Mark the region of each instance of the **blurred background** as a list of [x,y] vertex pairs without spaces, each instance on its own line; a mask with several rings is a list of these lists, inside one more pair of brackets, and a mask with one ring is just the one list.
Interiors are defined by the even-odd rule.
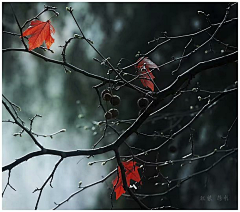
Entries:
[[[21,107],[20,116],[29,127],[29,119],[39,113],[43,118],[36,118],[33,124],[33,131],[39,134],[50,134],[64,128],[66,131],[50,138],[38,137],[39,142],[47,148],[62,150],[90,149],[102,134],[104,128],[96,123],[103,120],[104,114],[99,106],[98,96],[92,87],[100,82],[73,71],[66,74],[62,66],[45,62],[41,59],[27,53],[19,52],[5,52],[2,59],[2,92],[10,100]],[[110,57],[110,61],[115,67],[121,58],[126,58],[121,63],[122,68],[136,61],[138,52],[145,53],[154,47],[158,42],[147,43],[167,32],[168,37],[192,33],[209,26],[205,16],[199,15],[197,11],[205,11],[212,23],[222,22],[228,3],[60,3],[52,3],[47,5],[56,6],[60,16],[50,19],[56,31],[53,37],[55,41],[51,48],[55,53],[38,49],[33,50],[51,58],[61,61],[62,44],[76,33],[80,33],[70,14],[66,10],[66,6],[73,6],[75,16],[87,38],[94,40],[94,46],[106,57]],[[182,209],[237,209],[237,155],[233,153],[210,171],[187,181],[178,188],[165,195],[142,199],[145,204],[152,207],[170,205]],[[59,203],[78,189],[78,184],[81,180],[83,186],[100,179],[116,168],[116,160],[110,161],[104,167],[100,163],[89,166],[87,162],[112,157],[114,153],[110,152],[93,158],[76,157],[65,159],[57,169],[51,188],[48,183],[43,192],[38,209],[51,209],[55,206],[54,202]],[[55,156],[40,156],[23,163],[12,170],[10,182],[16,191],[9,188],[5,192],[2,203],[3,209],[34,209],[39,192],[31,193],[36,187],[40,188],[51,172],[59,158]],[[194,130],[192,134],[194,142],[194,154],[199,155],[207,154],[220,147],[225,142],[221,137],[226,135],[229,128],[237,116],[237,92],[225,96],[213,107],[205,112],[191,126]],[[199,101],[197,96],[206,97],[206,93],[194,93],[190,92],[183,95],[170,106],[140,128],[141,132],[151,134],[155,131],[168,135],[184,126],[208,100]],[[159,72],[154,72],[159,89],[163,89],[175,80],[178,75],[199,62],[224,55],[234,51],[214,41],[183,62],[178,72],[172,75],[172,71],[178,67],[178,61],[162,67]],[[115,174],[105,182],[85,190],[60,207],[60,209],[111,209],[112,180],[117,176]],[[26,154],[38,149],[26,133],[21,137],[12,135],[21,129],[9,123],[2,123],[2,162],[3,166]],[[205,71],[197,75],[191,82],[189,89],[198,87],[211,91],[221,91],[237,82],[237,64],[229,64],[225,66]],[[66,53],[68,62],[91,73],[107,77],[107,68],[94,61],[93,56],[101,60],[94,50],[82,40],[73,40],[68,47]],[[198,160],[189,164],[178,163],[160,168],[161,173],[171,179],[181,178],[209,167],[224,154],[217,154],[204,160]],[[190,130],[186,130],[158,151],[158,161],[179,159],[191,152],[191,143],[189,142]],[[174,40],[158,49],[148,56],[156,65],[161,65],[175,57],[180,57],[190,38]],[[137,118],[138,112],[137,101],[142,95],[128,88],[123,88],[116,92],[121,98],[119,119],[123,120]],[[21,26],[26,20],[35,16],[44,9],[44,3],[11,3]],[[157,169],[145,169],[144,185],[136,191],[142,194],[163,192],[168,189],[167,185],[160,185],[165,180],[161,178],[147,180],[157,174]],[[155,147],[164,142],[165,138],[131,135],[127,142],[132,146],[146,150]],[[217,33],[216,38],[233,46],[237,46],[237,21],[232,21]],[[20,33],[9,3],[3,3],[3,31]],[[113,200],[113,209],[139,209],[133,200],[123,197],[116,201],[114,195]],[[18,36],[13,36],[3,33],[3,48],[24,48]],[[209,38],[209,34],[203,33],[193,39],[186,52],[189,52]],[[237,122],[229,135],[227,149],[237,147]],[[103,146],[114,141],[116,136],[109,130],[107,136],[98,146]],[[228,19],[237,17],[237,4],[231,8]],[[47,12],[40,16],[40,21],[47,21],[54,13]],[[124,144],[120,149],[121,156],[131,154]],[[8,120],[10,116],[3,106],[2,112],[3,120]],[[8,172],[4,172],[2,183],[3,189],[7,182]],[[155,161],[156,154],[143,157],[143,159]],[[116,127],[120,132],[126,129],[126,123]],[[133,68],[126,71],[135,74]],[[215,28],[207,31],[211,34]],[[210,195],[212,200],[206,200]],[[142,86],[138,80],[137,85]],[[170,98],[163,102],[169,102]],[[223,198],[219,201],[218,196]]]

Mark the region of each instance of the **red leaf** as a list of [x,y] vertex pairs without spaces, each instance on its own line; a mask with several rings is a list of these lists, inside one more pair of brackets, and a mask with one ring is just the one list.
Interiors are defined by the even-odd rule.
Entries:
[[23,32],[23,36],[30,36],[29,39],[29,51],[30,51],[42,45],[45,40],[45,42],[48,49],[49,49],[54,42],[54,40],[52,36],[50,35],[55,33],[55,29],[54,28],[51,24],[50,20],[44,22],[37,20],[33,20],[35,21],[31,21],[30,26]]
[[[122,162],[123,165],[125,169],[125,174],[128,187],[130,186],[130,181],[131,179],[137,182],[140,182],[141,180],[138,170],[140,167],[136,165],[136,162],[130,161],[128,162]],[[123,193],[124,195],[125,191],[123,187],[123,185],[121,171],[120,167],[118,165],[118,176],[112,181],[114,187],[115,185],[115,189],[114,190],[116,194],[116,201]]]
[[140,77],[144,78],[142,79],[140,79],[143,85],[144,86],[150,88],[153,92],[154,90],[154,85],[152,81],[155,77],[154,76],[152,73],[151,69],[157,69],[159,70],[158,66],[149,59],[147,57],[143,58],[144,57],[140,58],[139,58],[137,62],[140,61],[135,67],[137,70],[138,68],[138,74],[142,74],[141,75]]

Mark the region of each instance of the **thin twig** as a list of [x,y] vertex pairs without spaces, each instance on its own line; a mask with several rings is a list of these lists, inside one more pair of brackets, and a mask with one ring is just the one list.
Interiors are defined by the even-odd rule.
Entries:
[[10,183],[11,170],[9,170],[8,173],[8,178],[7,183],[2,193],[2,197],[3,197],[6,190],[8,186],[13,190],[16,191],[16,190]]
[[65,158],[61,157],[60,159],[56,164],[53,170],[42,186],[41,188],[36,188],[33,192],[33,193],[37,191],[40,191],[38,197],[35,207],[35,211],[36,210],[38,209],[38,205],[42,194],[44,188],[48,181],[50,180],[50,185],[52,188],[52,183],[51,185],[54,175],[55,171],[56,173],[57,168],[63,160]]
[[53,208],[53,210],[55,210],[65,203],[67,202],[73,197],[86,189],[93,186],[98,184],[101,183],[102,183],[115,173],[118,170],[116,169],[115,169],[112,171],[106,176],[102,179],[90,184],[83,187],[80,187],[80,190],[77,191],[73,193],[67,198],[60,203],[55,203],[56,207]]
[[228,130],[227,133],[227,135],[226,136],[222,136],[222,139],[224,139],[224,143],[221,147],[220,145],[220,149],[221,149],[227,145],[228,138],[231,131],[233,127],[237,120],[237,116]]

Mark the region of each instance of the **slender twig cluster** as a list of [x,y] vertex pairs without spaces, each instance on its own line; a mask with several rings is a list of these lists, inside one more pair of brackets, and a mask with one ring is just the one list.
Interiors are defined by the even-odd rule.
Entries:
[[[175,206],[160,206],[156,208],[152,208],[143,203],[144,198],[162,196],[181,186],[182,183],[192,178],[209,172],[224,159],[234,154],[238,148],[223,149],[227,144],[230,133],[236,122],[237,116],[223,138],[225,143],[220,147],[203,155],[197,155],[196,152],[194,134],[197,129],[191,127],[204,112],[217,105],[220,99],[237,91],[237,88],[235,84],[228,86],[225,90],[219,91],[213,91],[207,90],[197,87],[191,89],[189,85],[194,77],[206,70],[236,62],[238,53],[237,48],[222,41],[215,37],[223,27],[228,24],[237,20],[237,18],[227,20],[230,10],[235,4],[231,4],[226,8],[226,12],[221,22],[216,24],[212,24],[209,19],[208,15],[200,11],[199,14],[204,16],[209,24],[209,26],[194,33],[177,36],[168,36],[166,32],[160,37],[148,42],[151,43],[160,42],[147,52],[143,54],[138,55],[143,57],[140,61],[128,65],[124,67],[120,67],[122,58],[116,66],[111,63],[111,59],[106,57],[94,46],[93,41],[86,37],[80,23],[76,20],[72,7],[66,7],[72,17],[81,35],[76,34],[65,41],[65,44],[61,46],[62,50],[62,60],[58,60],[52,59],[34,51],[29,51],[26,42],[27,38],[23,37],[23,28],[33,20],[37,19],[44,13],[49,11],[58,16],[57,7],[45,6],[42,12],[27,21],[21,26],[15,13],[12,7],[15,19],[19,29],[19,33],[8,32],[4,31],[4,33],[15,36],[20,36],[24,48],[9,48],[3,49],[3,53],[12,52],[23,52],[27,53],[51,63],[62,66],[67,73],[74,71],[85,76],[100,81],[94,88],[98,97],[99,106],[105,115],[109,109],[102,102],[101,90],[104,88],[109,90],[109,98],[113,98],[113,92],[121,89],[124,87],[131,89],[138,94],[143,95],[147,102],[137,117],[125,120],[115,117],[111,119],[105,116],[105,120],[101,121],[103,128],[102,135],[95,142],[92,149],[65,151],[45,148],[39,141],[38,137],[52,137],[67,130],[63,129],[49,135],[39,134],[33,131],[33,124],[36,118],[42,116],[37,114],[30,119],[29,127],[27,127],[25,122],[21,119],[18,112],[22,109],[3,95],[2,104],[13,120],[2,120],[6,123],[11,123],[20,127],[21,131],[13,135],[21,137],[23,133],[27,133],[39,150],[27,154],[17,159],[12,163],[3,166],[2,171],[8,171],[8,180],[2,194],[3,196],[6,191],[7,187],[15,189],[10,183],[10,174],[13,169],[29,159],[45,155],[54,155],[60,157],[49,176],[40,188],[36,188],[33,192],[39,192],[35,208],[38,208],[43,191],[48,182],[52,188],[51,184],[57,169],[64,159],[79,156],[86,156],[90,158],[93,156],[110,152],[114,152],[114,156],[110,158],[90,162],[89,165],[100,163],[104,165],[110,161],[116,160],[117,165],[121,171],[121,176],[123,189],[128,193],[123,196],[131,197],[141,209],[175,209]],[[184,38],[188,39],[180,57],[174,58],[157,67],[161,68],[179,60],[176,69],[172,70],[172,74],[179,73],[171,84],[163,89],[160,89],[147,72],[149,78],[144,78],[141,74],[137,74],[130,70],[146,57],[160,48],[174,40]],[[156,182],[155,186],[163,185],[168,185],[164,192],[151,194],[146,194],[136,193],[127,185],[125,169],[121,161],[136,161],[140,164],[143,175],[142,179],[146,178],[144,172],[147,167],[155,167],[157,174],[147,179],[164,179],[165,183]],[[107,69],[108,77],[92,74],[90,70],[86,71],[67,62],[67,49],[70,43],[73,39],[85,41],[98,55],[100,59],[95,58],[94,60]],[[200,171],[194,173],[183,178],[170,179],[168,176],[164,176],[159,168],[171,165],[177,163],[190,163],[194,161],[201,161],[218,154],[225,154],[210,166]],[[160,149],[173,142],[175,138],[189,128],[189,142],[191,146],[188,154],[179,159],[171,160],[159,161],[158,157]],[[191,56],[208,44],[213,52],[212,43],[214,41],[231,50],[231,53],[200,62],[188,69],[180,73],[181,68],[183,63],[188,61]],[[175,103],[182,96],[189,93],[194,94],[198,93],[198,100],[205,103],[201,108],[178,113],[174,112],[165,112],[165,110]],[[161,139],[163,141],[154,148],[144,149],[129,145],[127,139],[133,134],[140,136],[144,136],[146,139],[153,138]],[[179,119],[169,127],[151,132],[142,132],[141,126],[148,124],[149,122],[160,121],[164,119],[171,120]],[[60,203],[56,203],[55,210],[84,190],[95,185],[104,182],[119,170],[115,169],[103,178],[88,185],[83,186],[79,184],[79,189],[70,195]],[[156,87],[158,91],[150,91],[135,84],[140,79],[150,80]],[[209,38],[192,50],[187,53],[187,51],[194,42],[195,38],[207,32]],[[100,144],[106,139],[109,130],[118,137],[109,144],[96,148]],[[121,155],[119,149],[124,143],[130,152],[130,155]],[[153,162],[143,157],[153,153],[156,155],[156,160]],[[176,128],[182,121],[184,117],[189,117],[188,122],[184,124],[178,129]],[[125,129],[120,132],[117,127],[119,125]],[[111,193],[111,202],[115,188],[115,184]],[[211,29],[215,29],[213,33],[208,32]],[[40,47],[42,50],[47,49],[44,47]],[[199,95],[201,94],[207,95],[205,97]],[[144,64],[143,69],[146,68]]]

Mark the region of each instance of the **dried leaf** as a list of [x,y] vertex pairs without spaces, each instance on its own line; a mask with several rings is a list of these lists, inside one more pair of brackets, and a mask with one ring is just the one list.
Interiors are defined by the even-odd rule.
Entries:
[[[131,179],[137,182],[140,182],[141,180],[138,170],[140,167],[136,165],[136,162],[130,161],[128,162],[122,162],[123,165],[125,169],[125,174],[128,187],[130,186],[130,181]],[[116,201],[123,193],[124,195],[125,191],[123,187],[123,183],[121,174],[121,170],[119,166],[118,169],[118,176],[112,181],[114,187],[115,185],[115,189],[114,190],[116,194]]]
[[30,51],[42,45],[45,40],[45,42],[48,49],[49,49],[54,42],[54,38],[50,35],[55,33],[55,29],[54,28],[51,24],[50,20],[44,22],[37,20],[33,20],[35,21],[31,21],[30,26],[23,32],[23,36],[30,36],[29,39],[29,51]]
[[153,82],[152,82],[155,77],[154,76],[152,72],[153,69],[157,69],[159,70],[158,66],[149,59],[146,57],[144,58],[139,58],[137,62],[140,61],[135,67],[137,70],[138,68],[138,74],[141,74],[141,79],[140,79],[143,85],[144,86],[150,88],[153,92],[154,90],[154,86]]

